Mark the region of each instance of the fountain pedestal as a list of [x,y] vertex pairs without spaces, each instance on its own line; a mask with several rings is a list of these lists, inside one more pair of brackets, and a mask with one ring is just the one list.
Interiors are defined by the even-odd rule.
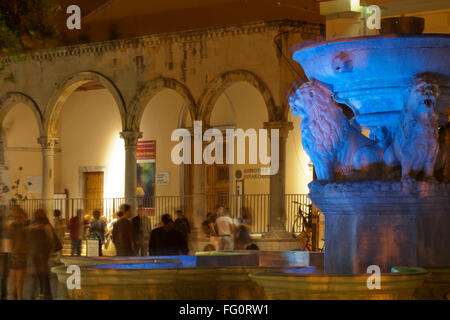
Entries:
[[328,274],[359,274],[367,272],[367,266],[378,265],[382,272],[390,272],[391,267],[400,265],[430,267],[450,267],[450,252],[448,227],[450,223],[450,184],[435,184],[414,181],[404,182],[371,182],[343,183],[332,183],[314,182],[310,184],[310,196],[313,202],[325,215],[325,250],[324,271]]

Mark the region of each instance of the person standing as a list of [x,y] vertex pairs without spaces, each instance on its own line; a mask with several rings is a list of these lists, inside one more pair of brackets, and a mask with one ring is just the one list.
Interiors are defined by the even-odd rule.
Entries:
[[89,234],[97,240],[98,240],[99,244],[99,256],[103,256],[102,250],[102,246],[105,241],[106,223],[105,221],[101,219],[101,215],[100,211],[96,210],[93,212],[93,216],[94,220],[91,223],[89,227]]
[[190,225],[188,219],[186,218],[181,210],[177,210],[176,213],[176,217],[177,217],[174,223],[174,229],[180,233],[182,235],[183,239],[182,253],[183,255],[187,255],[189,254],[188,243],[188,237],[191,231],[190,230]]
[[138,209],[137,214],[136,216],[132,218],[131,222],[132,222],[137,245],[136,250],[136,255],[140,256],[144,256],[144,238],[143,221],[143,217],[144,209],[141,205]]
[[160,256],[183,255],[183,250],[184,243],[183,236],[178,231],[174,229],[174,222],[169,214],[164,214],[162,217],[162,226],[152,230],[150,237],[149,244],[149,256]]
[[12,290],[13,300],[23,300],[23,291],[24,275],[27,264],[27,253],[28,249],[26,239],[26,231],[25,233],[27,215],[21,208],[17,207],[18,208],[12,208],[13,213],[13,217],[11,221],[8,221],[7,226],[8,238],[11,239],[11,249],[9,265],[9,279],[10,283],[9,288]]
[[82,210],[77,210],[77,215],[69,220],[68,228],[70,233],[71,245],[71,255],[74,256],[74,255],[79,256],[81,255],[81,246],[82,240],[81,242],[80,234],[82,215]]
[[133,223],[129,220],[131,216],[131,206],[127,204],[121,205],[121,212],[123,212],[123,216],[114,224],[113,229],[113,241],[116,247],[117,256],[134,256],[137,247],[135,234],[134,233]]
[[232,219],[229,215],[228,211],[225,210],[221,205],[217,210],[219,217],[217,218],[216,223],[219,239],[219,250],[233,250],[233,240],[232,236],[235,230],[235,226]]
[[[61,243],[64,243],[65,231],[65,224],[62,218],[61,217],[61,211],[57,209],[55,210],[54,211],[54,221],[55,231],[58,238]],[[58,260],[60,259],[62,255],[62,251],[59,251],[58,254]]]
[[8,295],[7,290],[7,285],[9,274],[9,248],[7,248],[7,242],[9,245],[9,240],[7,237],[7,232],[6,228],[7,220],[7,213],[5,209],[1,209],[0,212],[0,269],[2,273],[0,279],[0,289],[1,291],[0,300],[6,300]]
[[27,234],[27,243],[30,250],[30,258],[32,263],[35,279],[39,280],[40,293],[40,297],[46,300],[51,300],[52,296],[50,284],[50,275],[49,260],[52,249],[54,245],[55,238],[55,233],[47,218],[45,210],[40,209],[35,212],[35,218],[31,225],[26,228]]
[[236,232],[236,246],[238,250],[244,250],[252,241],[251,236],[250,238],[250,233],[252,222],[251,214],[247,208],[242,208],[242,217],[240,220],[240,222]]

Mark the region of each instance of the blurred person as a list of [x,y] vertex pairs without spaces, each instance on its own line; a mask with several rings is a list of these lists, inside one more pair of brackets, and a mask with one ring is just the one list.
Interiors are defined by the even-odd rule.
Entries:
[[0,213],[0,269],[2,273],[0,279],[0,287],[1,293],[0,300],[7,300],[7,285],[9,273],[9,264],[8,260],[9,260],[10,242],[7,236],[6,223],[7,225],[7,211],[1,208]]
[[214,245],[210,244],[208,244],[204,247],[203,251],[205,252],[209,252],[216,251],[216,247],[215,249]]
[[186,218],[181,210],[177,210],[176,213],[176,219],[174,223],[174,229],[179,232],[182,236],[184,241],[182,250],[182,254],[184,255],[188,255],[189,251],[188,246],[188,237],[191,231],[190,229],[190,225],[188,219]]
[[247,208],[242,208],[242,216],[239,222],[236,233],[236,246],[238,250],[244,250],[252,241],[251,236],[250,238],[250,233],[252,222],[252,220],[250,212]]
[[246,250],[259,250],[259,247],[254,243],[249,244],[246,248]]
[[223,206],[219,206],[216,211],[220,215],[217,219],[215,223],[216,223],[219,239],[219,250],[233,250],[233,234],[235,230],[235,226],[227,210]]
[[105,249],[108,249],[110,242],[112,242],[114,243],[113,239],[113,235],[112,235],[114,228],[115,223],[123,216],[123,212],[119,211],[116,213],[115,213],[113,218],[107,225],[107,231],[105,243]]
[[144,256],[145,255],[144,250],[144,239],[143,220],[144,210],[145,210],[143,206],[139,206],[136,216],[132,218],[132,222],[137,245],[136,250],[136,255],[140,256]]
[[99,241],[99,256],[103,256],[102,247],[102,246],[105,242],[106,224],[105,220],[100,219],[101,215],[100,211],[96,210],[94,210],[93,215],[93,220],[90,225],[89,228],[89,235]]
[[57,235],[59,240],[62,242],[64,241],[65,228],[65,224],[64,221],[61,216],[61,211],[57,209],[55,210],[54,211],[54,223],[56,235]]
[[[61,217],[61,211],[57,209],[55,210],[54,211],[54,226],[56,234],[60,242],[62,243],[64,242],[65,234],[65,230],[66,228],[65,223]],[[58,254],[58,259],[60,259],[62,254],[61,250]]]
[[82,216],[82,210],[80,209],[78,210],[77,211],[77,215],[73,217],[69,220],[68,227],[70,233],[71,245],[71,256],[80,256],[81,254],[81,247],[82,241],[80,235],[81,224]]
[[124,214],[113,226],[113,230],[112,234],[114,243],[116,248],[116,256],[134,256],[137,247],[135,234],[134,233],[133,223],[129,220],[131,216],[131,206],[127,204],[123,204],[120,211]]
[[86,240],[89,235],[89,229],[91,218],[91,216],[87,214],[85,215],[84,215],[83,219],[82,223],[83,221],[82,227],[83,227],[81,235],[81,239],[84,240]]
[[26,226],[27,214],[20,208],[12,208],[12,219],[7,222],[6,228],[9,240],[11,238],[11,251],[9,261],[9,287],[14,301],[15,300],[23,300],[23,287],[25,270],[27,265],[27,255],[28,249],[26,235]]
[[51,300],[52,296],[50,284],[50,274],[49,261],[56,235],[46,215],[46,210],[40,209],[35,212],[33,223],[26,228],[27,240],[29,251],[29,255],[33,268],[34,278],[38,280],[39,284],[40,299]]
[[217,236],[217,231],[216,227],[215,222],[217,218],[217,214],[209,212],[208,211],[206,218],[206,219],[202,224],[203,231],[208,235],[206,236]]
[[182,255],[185,243],[184,245],[184,240],[182,234],[175,229],[173,220],[169,214],[163,214],[161,221],[163,226],[157,228],[152,231],[150,236],[149,245],[149,256],[159,256]]

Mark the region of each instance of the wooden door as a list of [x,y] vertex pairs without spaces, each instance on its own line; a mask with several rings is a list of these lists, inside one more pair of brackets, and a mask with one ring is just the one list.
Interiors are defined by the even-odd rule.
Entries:
[[94,210],[99,210],[102,214],[103,208],[103,200],[104,192],[103,188],[104,184],[104,172],[85,172],[84,175],[84,192],[85,204],[84,208],[85,210],[84,214],[91,215]]

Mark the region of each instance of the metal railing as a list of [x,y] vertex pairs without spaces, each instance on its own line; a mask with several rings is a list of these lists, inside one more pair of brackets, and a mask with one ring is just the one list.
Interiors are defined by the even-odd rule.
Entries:
[[297,218],[300,210],[303,212],[308,212],[309,207],[312,203],[307,194],[286,194],[286,229],[288,232],[292,232],[299,233],[302,229],[302,220]]
[[[265,233],[269,231],[270,217],[270,194],[256,194],[240,195],[216,194],[214,195],[196,195],[202,199],[205,220],[207,212],[213,212],[218,205],[225,207],[229,212],[232,218],[238,219],[242,217],[242,208],[246,209],[250,212],[252,220],[252,233]],[[106,198],[98,199],[76,198],[69,198],[67,199],[55,199],[51,200],[33,199],[29,199],[12,203],[19,206],[26,211],[30,220],[32,220],[35,211],[44,207],[61,210],[61,219],[66,220],[76,216],[78,211],[84,216],[92,216],[93,210],[99,210],[104,218],[109,222],[113,220],[121,205],[127,202],[124,198]],[[139,209],[143,211],[143,220],[144,230],[148,232],[157,226],[161,220],[162,215],[167,213],[174,217],[176,210],[180,209],[189,217],[193,210],[194,196],[190,195],[185,195],[181,196],[159,196],[133,199],[131,202]],[[301,194],[288,194],[285,199],[286,201],[286,230],[290,232],[299,232],[298,225],[295,230],[292,229],[300,205],[304,211],[311,202],[307,195]]]

